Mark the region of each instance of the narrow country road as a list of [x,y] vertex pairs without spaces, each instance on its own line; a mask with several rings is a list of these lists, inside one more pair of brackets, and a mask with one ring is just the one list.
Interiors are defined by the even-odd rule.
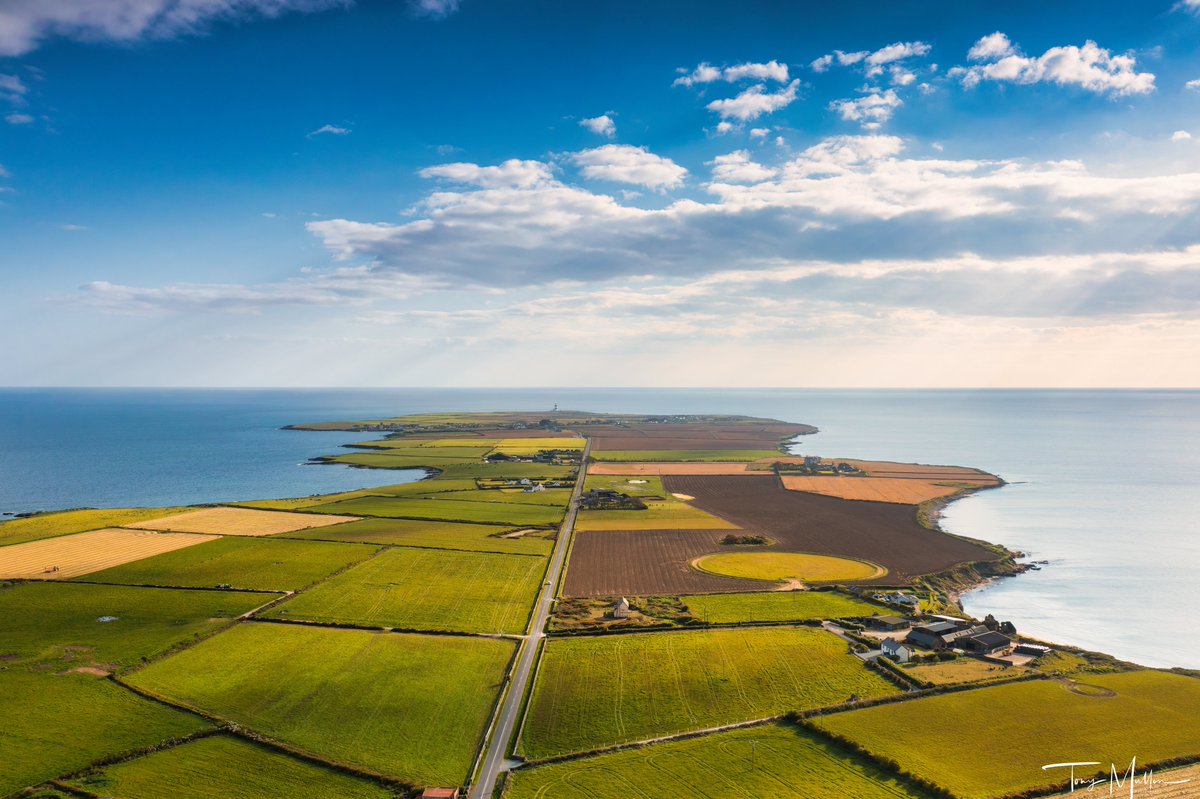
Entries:
[[591,443],[589,439],[582,453],[578,477],[551,558],[543,585],[514,669],[511,674],[507,690],[490,738],[486,743],[487,751],[477,779],[472,785],[468,795],[469,799],[490,799],[504,764],[520,714],[523,698],[528,688],[539,646],[552,607],[570,543],[578,510],[578,502],[585,480]]

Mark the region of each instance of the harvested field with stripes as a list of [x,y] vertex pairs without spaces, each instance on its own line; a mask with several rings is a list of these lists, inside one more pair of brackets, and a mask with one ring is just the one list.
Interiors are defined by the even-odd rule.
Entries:
[[914,505],[930,500],[952,495],[962,490],[962,486],[944,485],[928,480],[885,477],[844,477],[783,475],[781,479],[784,487],[790,490],[823,495],[849,500],[859,500]]
[[130,525],[139,529],[209,534],[259,537],[339,524],[357,520],[356,517],[260,510],[232,507],[216,507],[196,510],[164,518],[137,522]]
[[780,442],[798,435],[816,432],[816,428],[806,425],[763,420],[757,421],[722,423],[673,423],[630,425],[589,425],[580,427],[579,431],[593,440],[593,451],[634,450],[776,450]]
[[826,631],[803,628],[722,629],[551,639],[546,643],[518,752],[527,758],[539,759],[621,743],[778,715],[788,711],[841,704],[853,696],[863,698],[896,694],[897,688],[865,668],[860,660],[847,652],[846,642]]
[[847,557],[879,564],[889,570],[885,580],[890,583],[901,582],[918,576],[948,569],[965,562],[998,560],[999,554],[980,545],[920,526],[913,507],[891,503],[846,500],[784,489],[777,479],[753,480],[735,477],[667,476],[662,479],[667,490],[695,497],[689,504],[737,523],[749,534],[763,534],[776,541],[769,548]]
[[46,579],[51,580],[72,578],[179,549],[214,540],[217,536],[179,533],[167,533],[111,528],[22,543],[0,548],[0,579]]
[[880,461],[870,461],[850,459],[846,460],[836,459],[837,462],[846,462],[873,477],[891,477],[905,479],[925,480],[941,482],[976,483],[982,485],[998,485],[1001,481],[996,476],[975,468],[952,466],[941,466]]

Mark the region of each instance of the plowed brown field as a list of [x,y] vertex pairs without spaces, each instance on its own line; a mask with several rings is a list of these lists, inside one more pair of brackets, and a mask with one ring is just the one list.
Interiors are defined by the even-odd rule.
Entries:
[[564,582],[563,595],[572,597],[666,595],[774,590],[777,583],[728,578],[695,570],[688,564],[698,557],[724,549],[719,543],[725,532],[700,530],[659,530],[655,531],[625,531],[577,532],[574,538],[569,567]]
[[181,533],[167,533],[109,528],[7,546],[0,548],[0,579],[68,579],[182,548],[214,540],[218,536]]
[[796,435],[815,432],[816,428],[807,425],[776,422],[763,423],[750,423],[708,424],[704,423],[621,425],[588,425],[575,428],[582,434],[592,439],[594,451],[657,450],[774,450],[780,441]]
[[971,561],[997,559],[997,554],[976,544],[925,528],[918,524],[912,507],[891,503],[846,500],[785,489],[778,480],[709,476],[664,476],[664,486],[671,492],[686,493],[696,498],[690,504],[738,524],[749,534],[761,533],[775,540],[774,549],[846,556],[880,564],[889,570],[886,582],[895,583]]
[[747,463],[712,462],[663,463],[638,463],[604,462],[589,465],[588,473],[594,475],[738,475],[747,473]]
[[228,507],[207,508],[163,518],[134,523],[129,526],[141,529],[221,535],[260,537],[360,520],[359,517],[258,510]]
[[959,491],[960,487],[939,485],[927,480],[876,477],[787,476],[781,478],[784,486],[790,490],[817,494],[849,500],[860,500],[915,505],[929,500],[951,495]]

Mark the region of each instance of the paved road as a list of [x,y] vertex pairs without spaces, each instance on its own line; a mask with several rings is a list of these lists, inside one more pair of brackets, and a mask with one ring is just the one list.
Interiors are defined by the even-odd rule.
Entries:
[[509,683],[509,687],[493,729],[488,748],[478,779],[471,787],[468,799],[490,799],[504,764],[520,714],[522,701],[532,674],[539,646],[553,603],[573,531],[578,508],[578,500],[584,483],[591,442],[587,442],[582,454],[579,475],[552,556],[545,583],[542,587],[534,613]]

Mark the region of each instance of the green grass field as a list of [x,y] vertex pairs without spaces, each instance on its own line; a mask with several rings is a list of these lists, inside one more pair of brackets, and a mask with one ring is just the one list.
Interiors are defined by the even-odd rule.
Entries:
[[268,539],[227,537],[89,574],[84,579],[95,582],[193,587],[213,587],[227,584],[234,588],[285,591],[301,589],[348,565],[365,559],[379,548],[367,545]]
[[645,500],[647,508],[642,510],[582,510],[577,517],[576,529],[585,531],[596,530],[690,529],[739,529],[736,525],[677,499],[670,498],[662,500]]
[[443,476],[448,479],[457,479],[483,477],[504,478],[546,478],[565,479],[575,471],[574,467],[532,463],[504,463],[488,464],[480,462],[478,463],[457,463],[441,466]]
[[73,786],[114,799],[228,799],[280,799],[393,799],[397,793],[376,783],[291,757],[237,738],[224,735],[214,735],[108,767],[100,771],[69,782]]
[[522,738],[520,753],[532,760],[610,745],[781,714],[790,710],[826,706],[847,701],[853,695],[863,698],[895,693],[897,689],[869,671],[847,651],[845,642],[829,633],[805,628],[757,628],[635,634],[552,640],[545,647]]
[[197,732],[208,725],[202,719],[149,702],[108,681],[80,675],[58,676],[0,669],[0,797],[86,767],[97,759],[157,744],[161,741]]
[[787,457],[777,450],[697,450],[592,450],[590,456],[594,461],[615,462],[746,462],[770,458]]
[[[21,666],[49,667],[59,670],[98,665],[107,670],[128,666],[230,623],[230,619],[272,600],[271,594],[185,590],[43,582],[13,585],[0,590],[0,654],[8,667]],[[116,621],[100,622],[99,617],[116,617]]]
[[509,640],[367,632],[293,625],[243,623],[190,649],[153,664],[128,679],[140,687],[214,713],[327,758],[356,764],[420,785],[460,785],[466,780],[516,644]]
[[888,614],[887,609],[840,593],[829,591],[788,591],[738,594],[694,595],[680,598],[695,616],[712,624],[718,624],[763,621],[799,621],[813,619],[851,618],[855,617]]
[[503,534],[519,530],[511,525],[492,525],[401,519],[377,518],[290,533],[289,538],[359,542],[380,544],[457,550],[542,555],[549,555],[552,549],[554,532],[541,530],[515,538],[502,538]]
[[572,491],[563,487],[535,492],[526,492],[521,489],[486,489],[443,492],[423,495],[429,498],[440,500],[453,500],[511,504],[538,505],[564,507],[569,503]]
[[127,524],[167,516],[186,511],[192,508],[161,508],[111,509],[68,511],[59,513],[52,513],[0,522],[0,546],[110,527],[117,527]]
[[346,501],[308,507],[304,510],[321,513],[463,522],[520,525],[558,524],[562,519],[564,511],[561,507],[553,507],[502,502],[485,502],[416,497],[408,498],[364,497]]
[[274,618],[450,632],[523,633],[546,566],[544,558],[516,555],[409,548],[390,549],[338,576],[271,609],[265,616]]
[[1041,765],[1065,762],[1098,761],[1104,770],[1113,763],[1123,772],[1135,756],[1140,767],[1161,760],[1200,753],[1200,679],[1152,671],[1117,674],[1080,674],[1078,680],[1102,690],[1079,689],[1094,695],[1071,692],[1065,683],[1054,681],[1023,682],[949,694],[822,717],[813,721],[821,728],[853,740],[876,755],[899,762],[909,772],[919,774],[965,799],[979,799],[1067,781],[1069,775],[1065,769],[1043,772]]
[[654,496],[666,499],[672,495],[664,487],[661,477],[649,475],[640,476],[620,475],[588,475],[585,480],[584,490],[611,490],[631,496],[640,497]]
[[851,759],[811,733],[788,726],[769,725],[657,745],[515,772],[503,799],[628,799],[632,797],[704,797],[708,799],[890,799],[920,799],[924,796],[869,763]]
[[886,569],[863,561],[825,555],[776,551],[729,551],[703,557],[693,563],[694,568],[711,573],[741,579],[775,581],[787,579],[797,579],[806,582],[833,582],[866,579],[886,574]]

